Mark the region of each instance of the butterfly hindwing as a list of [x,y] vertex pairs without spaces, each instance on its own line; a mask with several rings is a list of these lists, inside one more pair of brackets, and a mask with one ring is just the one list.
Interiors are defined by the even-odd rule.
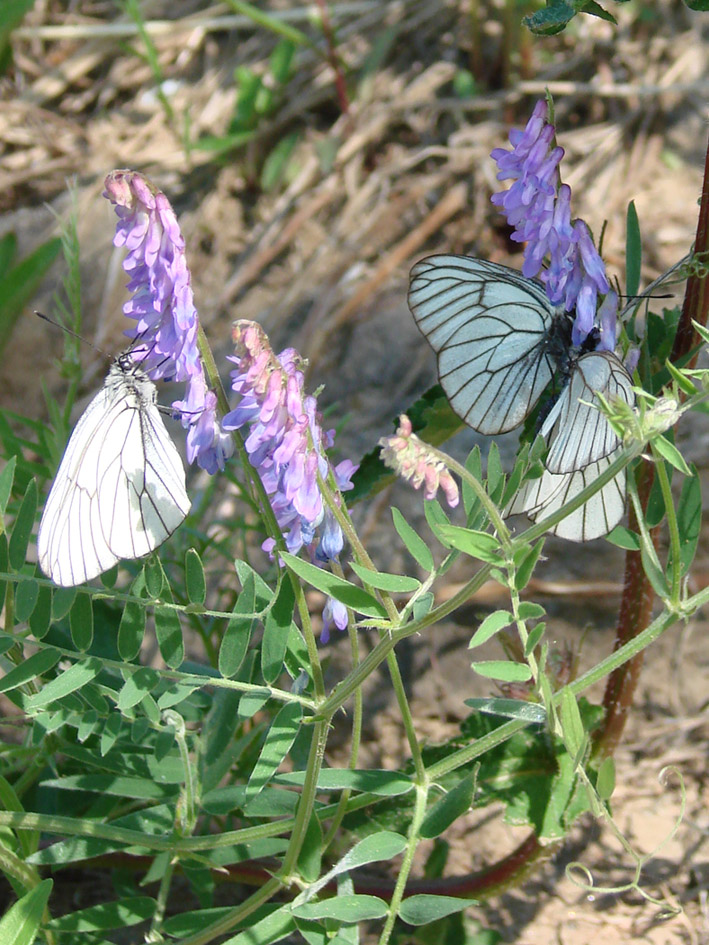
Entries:
[[[554,474],[545,469],[541,477],[524,483],[506,514],[525,513],[534,522],[553,514],[598,478],[617,457],[618,451],[582,468],[568,474]],[[558,537],[577,542],[589,541],[606,535],[621,521],[625,508],[626,484],[626,470],[623,470],[579,508],[573,511],[549,531]]]
[[545,464],[548,471],[553,474],[570,473],[588,466],[610,455],[619,446],[619,438],[599,408],[596,393],[600,392],[606,399],[621,398],[630,404],[634,403],[632,380],[621,361],[612,352],[597,351],[582,355],[575,364],[568,383],[547,417],[540,431],[550,444]]
[[454,411],[470,426],[484,434],[505,433],[522,423],[553,376],[556,362],[549,345],[556,319],[562,317],[548,300],[542,287],[507,267],[464,256],[440,255],[423,259],[412,268],[409,295],[409,305],[419,328],[438,356],[439,378]]
[[39,563],[44,573],[61,586],[75,586],[98,575],[123,558],[141,558],[162,543],[184,519],[190,506],[182,461],[164,425],[155,402],[155,387],[143,372],[122,358],[111,367],[106,383],[84,412],[71,436],[45,506],[37,538]]

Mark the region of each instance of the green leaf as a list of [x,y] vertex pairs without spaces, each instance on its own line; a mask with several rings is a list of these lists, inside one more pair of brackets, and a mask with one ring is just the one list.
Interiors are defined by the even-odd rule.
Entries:
[[0,920],[0,941],[5,945],[32,945],[39,930],[53,884],[52,879],[45,879],[13,905]]
[[174,609],[156,604],[154,611],[156,637],[162,657],[170,668],[176,669],[184,662],[184,645],[180,620],[178,613]]
[[529,551],[523,558],[521,562],[517,564],[517,568],[514,579],[515,588],[519,591],[523,590],[527,585],[533,573],[544,546],[545,539],[541,538]]
[[[365,770],[358,770],[331,768],[325,768],[320,771],[317,782],[317,791],[351,790],[383,796],[397,796],[411,791],[414,786],[412,780],[405,775],[395,771],[371,769]],[[305,771],[297,771],[276,775],[273,783],[301,786],[305,783]]]
[[280,84],[284,84],[289,80],[291,73],[291,66],[296,47],[292,41],[287,39],[281,39],[269,57],[269,69],[276,82]]
[[490,446],[487,463],[487,491],[493,501],[497,503],[501,497],[505,484],[505,478],[498,448],[496,441],[493,440]]
[[405,898],[399,908],[399,916],[402,921],[410,925],[417,926],[425,925],[470,907],[475,904],[475,900],[428,894],[418,894]]
[[35,479],[31,479],[27,487],[9,539],[9,559],[12,570],[20,571],[25,562],[27,548],[34,524],[37,506],[37,487]]
[[144,636],[146,624],[146,608],[136,601],[127,601],[124,606],[118,629],[117,646],[121,658],[126,661],[131,661],[135,659],[140,651]]
[[101,670],[101,662],[96,658],[92,657],[73,665],[56,678],[44,686],[40,692],[32,696],[28,701],[27,706],[28,710],[34,712],[80,689],[98,675]]
[[683,372],[678,369],[668,360],[665,360],[665,367],[671,377],[682,391],[689,396],[693,396],[697,393],[697,389],[694,383]]
[[108,718],[105,723],[100,742],[100,753],[103,758],[111,750],[118,738],[122,725],[122,718],[118,712],[113,712]]
[[0,693],[8,692],[28,682],[36,677],[42,676],[55,666],[61,658],[61,652],[52,648],[47,648],[39,651],[26,659],[4,675],[0,682]]
[[521,700],[510,699],[497,697],[487,697],[485,698],[471,698],[464,701],[466,705],[477,711],[487,714],[524,721],[535,724],[546,722],[546,713],[542,705]]
[[387,613],[383,605],[362,589],[338,577],[330,572],[317,567],[287,552],[280,552],[280,556],[288,567],[298,576],[307,583],[319,590],[341,602],[355,611],[366,616],[386,618]]
[[320,874],[323,842],[323,834],[317,814],[313,810],[297,861],[299,873],[306,883],[315,882]]
[[435,527],[434,532],[436,536],[444,545],[454,548],[471,557],[484,561],[502,565],[504,561],[500,554],[500,543],[496,537],[488,533],[451,525],[440,525]]
[[434,567],[434,561],[430,550],[425,542],[409,524],[397,508],[392,506],[391,511],[394,526],[406,548],[422,569],[427,572],[431,572]]
[[663,434],[652,440],[651,446],[653,450],[660,454],[664,459],[677,469],[684,475],[689,476],[691,472],[680,452]]
[[252,574],[248,573],[241,592],[238,597],[223,637],[219,653],[218,662],[219,671],[226,679],[234,676],[238,671],[245,657],[248,647],[255,620],[254,616],[255,598],[255,582]]
[[152,917],[157,907],[156,901],[148,897],[132,897],[93,906],[52,919],[46,928],[59,932],[88,933],[101,930],[111,930],[135,925]]
[[293,915],[300,918],[313,920],[324,919],[334,919],[347,924],[357,923],[382,918],[387,914],[388,908],[385,901],[376,896],[351,894],[339,896],[314,903],[311,902],[292,907],[291,911]]
[[35,639],[40,640],[47,634],[51,624],[52,600],[52,589],[45,585],[40,585],[39,590],[38,599],[29,620],[29,627]]
[[415,578],[403,575],[374,571],[360,565],[355,562],[351,562],[351,568],[363,582],[373,588],[391,593],[411,593],[417,591],[421,586],[421,582]]
[[662,599],[666,599],[669,593],[669,589],[664,574],[657,564],[653,549],[649,549],[644,540],[641,545],[641,559],[644,572],[656,594]]
[[53,590],[52,605],[52,620],[57,622],[63,619],[69,612],[73,604],[78,592],[76,587],[58,588]]
[[586,741],[586,735],[576,699],[569,687],[565,686],[562,690],[559,710],[563,733],[564,742],[568,752],[575,760],[581,751]]
[[[53,238],[40,246],[11,269],[0,281],[0,356],[9,339],[17,319],[37,292],[37,288],[61,250],[61,239]],[[13,0],[4,0],[0,23],[0,48],[4,46],[7,40],[5,12]],[[29,10],[31,5],[21,0],[19,6]]]
[[301,137],[300,132],[296,131],[284,136],[269,153],[264,162],[260,179],[260,183],[263,190],[268,192],[280,185],[287,173],[289,162]]
[[420,829],[420,835],[425,839],[432,839],[440,835],[460,817],[467,813],[471,808],[476,781],[476,772],[464,778],[434,804],[425,816]]
[[522,23],[535,34],[542,35],[555,35],[563,30],[576,14],[574,8],[563,0],[553,2],[548,6],[530,15],[523,17]]
[[7,461],[4,467],[0,473],[0,515],[5,515],[12,491],[12,487],[14,480],[14,474],[17,460],[17,456],[13,455]]
[[143,566],[143,573],[145,581],[145,586],[150,597],[154,600],[161,598],[163,593],[163,589],[167,584],[166,577],[160,561],[156,554],[152,554],[145,562]]
[[283,670],[289,634],[294,626],[293,617],[295,598],[292,582],[286,577],[282,582],[272,608],[267,613],[264,623],[264,631],[261,648],[261,669],[265,682],[274,684]]
[[248,782],[246,790],[247,805],[264,787],[272,777],[289,752],[298,733],[302,719],[302,707],[296,703],[288,703],[279,710],[270,727],[260,754]]
[[200,605],[204,604],[206,597],[206,580],[203,566],[199,555],[195,549],[189,548],[186,553],[185,562],[186,588],[189,601]]
[[701,530],[702,516],[702,507],[701,484],[696,467],[693,465],[691,469],[692,475],[684,480],[677,508],[677,519],[680,542],[680,554],[681,572],[683,576],[687,574],[695,555]]
[[532,676],[531,671],[528,665],[509,661],[494,661],[473,662],[471,665],[475,672],[487,678],[491,678],[505,682],[527,682]]
[[16,587],[15,596],[15,618],[18,623],[23,623],[29,619],[34,611],[39,595],[39,586],[36,580],[32,578],[24,578],[19,581]]
[[521,601],[518,607],[518,614],[520,619],[524,621],[537,620],[546,615],[546,612],[543,606],[529,601]]
[[77,595],[69,613],[70,627],[72,639],[77,649],[83,652],[89,649],[93,640],[93,610],[91,597],[82,593]]
[[486,642],[495,635],[502,629],[512,624],[514,620],[513,615],[506,611],[497,611],[484,619],[482,623],[469,642],[468,648],[471,649],[481,645]]
[[602,801],[606,801],[610,799],[614,791],[616,779],[615,770],[615,763],[613,757],[606,757],[599,767],[596,783],[596,789]]
[[141,667],[129,675],[118,696],[117,703],[118,709],[124,713],[131,708],[141,702],[144,696],[155,688],[161,680],[158,673],[149,667]]
[[525,644],[524,653],[525,658],[528,658],[538,645],[543,637],[546,627],[546,623],[541,622],[530,630],[527,640]]
[[625,550],[637,551],[641,548],[640,536],[625,526],[618,525],[606,536],[606,540],[612,544]]
[[[580,12],[595,16],[598,18],[611,23],[617,26],[617,21],[613,15],[602,7],[594,0],[584,0]],[[621,2],[627,2],[627,0],[621,0]]]
[[684,0],[689,9],[699,12],[705,12],[709,11],[709,0]]

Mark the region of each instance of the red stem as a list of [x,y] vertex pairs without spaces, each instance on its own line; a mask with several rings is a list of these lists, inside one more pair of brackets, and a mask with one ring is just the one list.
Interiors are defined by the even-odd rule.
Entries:
[[340,109],[343,114],[348,114],[350,105],[340,59],[337,53],[335,35],[325,0],[316,0],[320,13],[323,34],[327,43],[328,53],[327,57],[333,71],[336,90]]

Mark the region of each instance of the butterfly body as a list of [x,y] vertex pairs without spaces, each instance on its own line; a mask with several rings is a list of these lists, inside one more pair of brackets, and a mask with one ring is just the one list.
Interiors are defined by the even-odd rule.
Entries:
[[112,364],[104,385],[85,410],[72,433],[47,500],[37,536],[38,559],[42,570],[59,586],[73,586],[97,576],[123,558],[140,558],[153,551],[182,523],[190,507],[182,460],[159,415],[155,385],[126,353]]

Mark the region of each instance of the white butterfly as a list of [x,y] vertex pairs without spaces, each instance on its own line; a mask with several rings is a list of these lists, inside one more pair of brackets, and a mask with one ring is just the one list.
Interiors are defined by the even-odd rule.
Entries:
[[556,372],[568,359],[572,320],[563,310],[552,306],[541,285],[504,266],[464,256],[440,255],[421,259],[412,269],[408,301],[418,327],[437,354],[439,379],[453,409],[467,424],[483,434],[492,435],[509,431],[523,422]]
[[[611,352],[587,350],[587,345],[573,351],[571,344],[572,316],[550,302],[541,285],[504,266],[464,256],[440,255],[423,259],[413,267],[408,301],[418,326],[438,356],[439,379],[453,409],[469,426],[487,435],[507,432],[523,422],[555,374],[560,375],[564,388],[545,420],[540,432],[550,442],[544,476],[525,485],[508,512],[525,511],[534,521],[551,513],[580,492],[612,462],[620,441],[598,406],[597,393],[634,402],[631,379],[621,361]],[[625,499],[625,475],[624,471],[551,531],[571,540],[584,541],[606,534],[622,519]]]
[[37,535],[38,558],[42,571],[60,586],[75,586],[95,577],[123,558],[133,559],[145,556],[166,540],[184,519],[190,507],[182,460],[164,425],[156,403],[156,387],[125,352],[111,366],[103,388],[89,404],[72,433],[47,500]]

